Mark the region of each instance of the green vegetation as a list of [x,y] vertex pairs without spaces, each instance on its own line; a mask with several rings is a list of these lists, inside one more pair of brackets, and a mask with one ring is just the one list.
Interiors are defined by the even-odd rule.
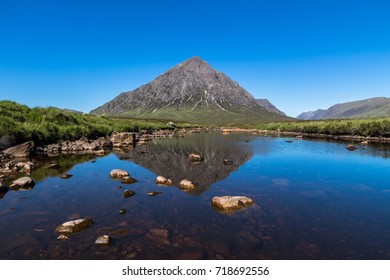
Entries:
[[263,121],[273,121],[277,120],[284,121],[292,118],[266,111],[253,110],[248,108],[240,107],[234,108],[224,111],[215,105],[210,104],[208,107],[203,105],[197,107],[193,111],[193,107],[187,106],[180,107],[180,111],[176,108],[172,107],[161,108],[155,111],[156,112],[147,111],[140,113],[136,110],[128,110],[120,116],[135,118],[154,118],[162,120],[163,119],[167,121],[174,120],[172,121],[190,122],[202,125],[208,125],[219,126],[223,125],[228,126],[239,126],[243,124],[254,124]]
[[[92,139],[102,136],[108,135],[113,131],[129,132],[141,130],[151,130],[173,128],[166,125],[166,121],[148,120],[140,120],[117,118],[98,117],[84,114],[78,114],[52,107],[46,108],[39,108],[41,107],[32,108],[9,101],[0,101],[0,148],[27,141],[33,141],[39,144],[52,143],[64,140],[72,140],[79,139],[82,135]],[[180,123],[177,126],[189,126],[188,124]]]
[[247,126],[248,128],[252,128],[268,130],[292,132],[311,133],[317,134],[340,135],[368,136],[375,137],[390,137],[390,117],[385,118],[378,118],[356,119],[325,120],[303,121],[276,122],[268,123],[262,123],[260,124]]

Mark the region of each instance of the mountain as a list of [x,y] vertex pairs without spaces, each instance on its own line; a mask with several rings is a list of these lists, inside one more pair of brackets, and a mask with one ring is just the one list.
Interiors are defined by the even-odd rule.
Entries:
[[300,119],[308,120],[323,119],[355,118],[380,117],[390,116],[390,98],[380,97],[373,98],[357,101],[338,104],[332,106],[325,110],[320,109],[315,111],[304,112],[296,118]]
[[256,103],[260,106],[266,109],[267,111],[272,112],[283,115],[287,115],[286,114],[278,109],[267,99],[256,99]]
[[229,124],[281,120],[288,119],[284,115],[270,111],[257,104],[253,96],[224,74],[213,69],[204,61],[197,57],[192,57],[168,70],[149,83],[129,92],[124,92],[105,104],[96,109],[91,111],[91,114],[118,116],[136,118],[174,120],[203,124]]

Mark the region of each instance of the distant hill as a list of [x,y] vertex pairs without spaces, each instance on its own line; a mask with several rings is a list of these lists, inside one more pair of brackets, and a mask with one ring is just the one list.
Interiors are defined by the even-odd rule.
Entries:
[[320,109],[315,111],[304,112],[296,118],[306,120],[327,119],[352,118],[384,117],[390,116],[390,98],[380,97],[373,98],[357,101],[338,104],[332,106],[325,110]]
[[62,110],[69,113],[78,114],[85,114],[83,112],[71,109],[64,108],[59,110]]
[[265,107],[258,104],[253,96],[224,74],[213,69],[204,61],[197,57],[193,57],[175,66],[148,83],[132,91],[123,93],[96,109],[91,111],[91,114],[117,116],[147,119],[177,120],[201,124],[235,124],[265,121],[275,121],[289,119],[285,115]]

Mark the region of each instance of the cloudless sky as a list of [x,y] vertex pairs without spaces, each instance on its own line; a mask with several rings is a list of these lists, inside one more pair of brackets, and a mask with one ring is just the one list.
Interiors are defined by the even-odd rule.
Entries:
[[267,98],[277,107],[292,117],[304,111],[326,108],[334,104],[379,96],[390,97],[390,2],[386,1],[301,0],[215,1],[192,1],[166,0],[162,1],[88,0],[36,0],[32,1],[12,0],[0,0],[0,100],[7,99],[31,106],[54,106],[88,112],[113,98],[121,92],[132,90],[148,82],[177,63],[196,55],[208,62],[212,67],[228,75],[257,98]]

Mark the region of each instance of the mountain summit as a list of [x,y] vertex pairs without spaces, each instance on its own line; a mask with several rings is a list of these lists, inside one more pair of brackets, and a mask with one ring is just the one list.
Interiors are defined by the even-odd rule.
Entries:
[[278,120],[287,119],[284,115],[271,111],[257,103],[253,96],[224,74],[213,69],[206,62],[195,56],[173,67],[149,83],[129,92],[122,93],[109,102],[90,112],[96,115],[117,115],[135,118],[147,118],[184,121],[206,124],[228,124],[270,120]]

